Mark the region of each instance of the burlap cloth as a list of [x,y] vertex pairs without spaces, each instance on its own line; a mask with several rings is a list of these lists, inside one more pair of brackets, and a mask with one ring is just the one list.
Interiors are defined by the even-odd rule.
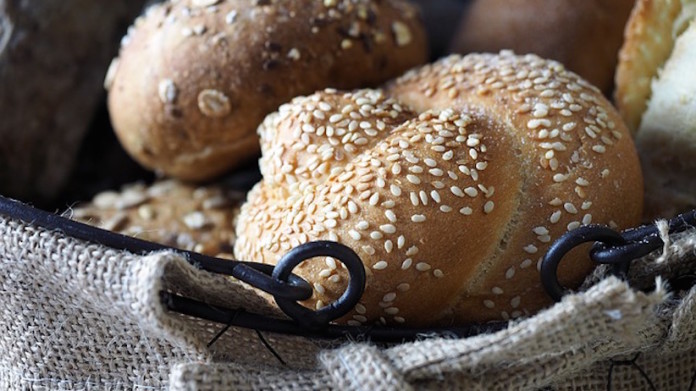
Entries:
[[163,289],[234,308],[241,307],[266,314],[275,311],[251,290],[224,278],[196,270],[177,254],[168,252],[139,256],[94,245],[0,216],[0,387],[4,389],[170,389],[174,390],[249,389],[297,389],[384,390],[433,389],[629,389],[688,390],[696,373],[696,291],[676,291],[662,281],[696,269],[696,233],[682,235],[665,245],[665,253],[647,257],[633,266],[630,282],[639,291],[599,270],[589,279],[584,293],[567,296],[562,302],[533,317],[510,324],[506,330],[464,339],[424,338],[416,342],[385,346],[363,342],[326,342],[266,333],[262,335],[287,365],[283,364],[269,352],[255,330],[231,329],[212,345],[207,345],[223,326],[168,312],[159,299]]

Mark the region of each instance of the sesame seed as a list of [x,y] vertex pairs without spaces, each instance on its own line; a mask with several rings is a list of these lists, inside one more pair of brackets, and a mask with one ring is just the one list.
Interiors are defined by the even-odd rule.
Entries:
[[472,198],[477,196],[478,195],[478,191],[476,188],[472,187],[468,187],[464,189],[464,193]]
[[313,285],[316,292],[320,294],[324,294],[325,293],[325,289],[324,286],[319,283],[314,283]]
[[361,239],[362,235],[358,232],[354,230],[350,230],[349,232],[349,236],[353,239],[357,241]]
[[496,295],[500,295],[504,294],[504,290],[499,287],[493,287],[491,290],[492,293]]
[[392,234],[396,232],[396,229],[394,225],[390,224],[383,224],[385,225],[380,225],[380,230],[388,234]]
[[356,228],[359,230],[366,230],[368,227],[369,229],[369,223],[366,221],[362,220],[356,224]]
[[411,174],[408,174],[407,177],[406,177],[409,182],[413,184],[419,184],[421,183],[420,179],[416,176]]
[[389,221],[393,223],[397,221],[397,218],[395,214],[392,210],[387,210],[386,212],[385,210],[385,215]]
[[454,152],[451,150],[450,150],[446,152],[442,155],[442,158],[446,161],[447,161],[451,160],[454,156]]
[[418,174],[423,172],[423,168],[419,166],[416,165],[414,166],[409,167],[409,170],[410,172]]
[[602,154],[606,152],[606,147],[602,145],[594,145],[593,147],[592,145],[592,150],[598,153]]
[[544,227],[540,226],[539,227],[535,227],[532,231],[537,235],[548,235],[549,233],[548,229]]
[[478,157],[478,152],[474,149],[469,149],[469,156],[474,160],[476,160]]
[[379,193],[376,192],[372,194],[369,199],[369,204],[373,206],[377,205],[379,201]]
[[385,302],[393,302],[396,298],[396,293],[394,292],[390,292],[386,294],[383,297],[382,301]]
[[460,197],[464,197],[465,194],[464,193],[460,188],[456,186],[451,186],[453,187],[450,187],[451,192],[456,196]]
[[432,190],[430,193],[431,197],[436,203],[440,203],[441,202],[441,198],[439,194],[436,190]]
[[448,205],[441,205],[439,209],[441,209],[439,210],[445,213],[448,213],[452,211],[452,208]]
[[360,326],[362,325],[359,321],[350,319],[346,323],[347,325],[352,326]]
[[529,244],[523,248],[524,251],[530,254],[532,254],[537,253],[538,249],[535,245],[531,244]]
[[420,193],[419,194],[420,200],[423,205],[428,205],[428,196],[426,192],[422,190],[418,192]]
[[424,161],[425,164],[430,167],[436,167],[437,164],[435,160],[430,158],[425,158]]
[[570,231],[578,228],[581,226],[580,222],[576,221],[571,221],[567,226],[567,230]]
[[576,179],[575,183],[581,186],[587,186],[589,185],[589,181],[588,181],[584,178],[580,177]]
[[431,267],[428,263],[424,262],[420,262],[416,264],[416,270],[421,271],[427,271],[431,269]]
[[404,270],[405,270],[411,267],[412,263],[413,262],[411,258],[407,258],[402,262],[401,269]]
[[391,170],[394,175],[399,175],[401,172],[401,165],[398,163],[394,163],[392,166]]
[[575,206],[571,203],[568,202],[564,204],[564,208],[568,213],[575,214],[578,212]]
[[581,207],[582,210],[586,210],[590,208],[592,204],[592,202],[590,201],[584,201]]
[[507,279],[511,279],[514,277],[515,273],[515,269],[514,267],[510,267],[506,272],[505,274],[505,278]]
[[411,216],[411,221],[413,222],[420,223],[426,221],[426,216],[421,214],[415,214]]
[[459,212],[463,215],[471,215],[473,212],[472,208],[468,207],[464,207],[459,210]]
[[355,307],[355,311],[359,314],[365,314],[366,312],[366,308],[363,304],[357,303]]
[[435,269],[433,272],[434,277],[439,278],[443,278],[444,276],[444,275],[443,271],[439,269]]
[[560,219],[561,215],[561,211],[554,211],[550,217],[549,221],[552,223],[557,223]]
[[527,268],[531,266],[533,262],[531,259],[526,259],[520,264],[520,268],[523,269]]
[[397,285],[396,289],[402,292],[408,291],[410,288],[410,284],[406,283],[402,283],[398,285]]
[[385,240],[384,246],[385,250],[387,253],[391,253],[393,250],[393,243],[391,240],[387,240],[386,242]]
[[378,240],[383,238],[383,234],[381,232],[377,231],[372,231],[370,234],[370,238],[374,240]]
[[442,170],[438,168],[434,168],[429,170],[429,173],[435,176],[443,176],[444,174],[443,170]]
[[558,173],[553,176],[553,181],[558,183],[566,181],[568,179],[568,175],[566,174],[562,174]]
[[332,272],[330,269],[323,269],[319,274],[320,277],[326,278],[330,276]]
[[399,311],[400,310],[396,307],[389,307],[384,310],[384,312],[387,314],[392,315],[396,315]]
[[410,192],[410,200],[413,206],[418,206],[419,202],[419,200],[418,195],[414,192]]
[[494,208],[494,202],[489,200],[484,205],[484,213],[488,214],[492,212]]
[[483,305],[487,308],[491,309],[495,307],[495,303],[493,301],[489,300],[484,300],[483,303]]
[[512,308],[518,308],[520,304],[521,300],[521,298],[520,296],[516,296],[511,299],[510,304]]
[[591,224],[592,220],[592,215],[590,214],[586,214],[583,216],[582,223],[583,225],[587,225]]
[[386,269],[388,265],[387,262],[382,260],[374,264],[372,268],[376,270],[382,270]]

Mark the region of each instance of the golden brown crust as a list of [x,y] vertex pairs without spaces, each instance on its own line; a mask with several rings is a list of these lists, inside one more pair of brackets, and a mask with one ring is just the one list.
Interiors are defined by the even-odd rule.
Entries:
[[465,14],[451,47],[453,52],[459,53],[482,52],[496,52],[502,49],[509,49],[519,53],[533,53],[545,58],[553,59],[561,62],[570,70],[577,73],[606,93],[611,91],[617,58],[617,53],[622,43],[624,26],[634,4],[635,0],[474,0]]
[[625,41],[619,53],[619,61],[616,74],[615,104],[633,135],[638,131],[641,117],[647,106],[647,102],[651,94],[651,82],[667,59],[672,50],[676,36],[673,35],[674,23],[678,18],[682,8],[682,0],[638,0],[626,27],[625,34]]
[[[541,289],[536,265],[552,241],[567,231],[591,222],[625,227],[639,222],[642,205],[642,177],[632,141],[617,113],[596,88],[563,68],[559,63],[505,52],[498,55],[453,56],[413,71],[389,85],[385,90],[361,90],[350,93],[328,90],[293,100],[268,117],[261,128],[264,180],[250,192],[240,214],[236,252],[240,256],[273,264],[293,246],[316,239],[336,240],[353,248],[367,266],[369,283],[360,303],[345,321],[358,324],[378,321],[416,325],[512,318],[535,312],[550,302]],[[319,307],[334,300],[344,289],[346,274],[333,260],[312,260],[295,269],[315,284],[315,294],[307,305]],[[585,253],[575,252],[564,261],[561,272],[563,282],[575,287],[591,268]]]
[[350,1],[282,0],[253,1],[241,0],[215,1],[204,7],[196,6],[197,1],[183,0],[154,7],[135,23],[108,78],[110,114],[119,139],[132,156],[145,166],[179,178],[197,180],[213,177],[258,153],[258,142],[252,140],[257,126],[267,114],[292,97],[327,87],[348,88],[375,85],[425,61],[427,53],[424,31],[415,8],[400,0],[377,1],[371,0]]
[[120,192],[106,191],[96,195],[92,202],[77,207],[68,212],[73,219],[108,230],[181,249],[198,252],[206,255],[233,258],[233,246],[235,241],[234,224],[244,194],[213,185],[197,187],[184,184],[174,180],[165,180],[146,187],[144,184],[133,184],[125,186]]

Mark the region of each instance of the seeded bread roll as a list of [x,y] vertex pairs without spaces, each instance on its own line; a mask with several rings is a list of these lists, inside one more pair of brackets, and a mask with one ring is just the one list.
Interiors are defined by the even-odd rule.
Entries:
[[639,1],[627,28],[627,41],[622,49],[617,80],[617,102],[625,119],[633,128],[646,182],[645,203],[645,219],[669,217],[692,208],[696,207],[696,101],[696,74],[694,70],[696,57],[696,0],[656,0],[652,1]]
[[70,210],[73,219],[108,230],[178,248],[213,256],[233,258],[233,245],[235,240],[234,223],[244,194],[217,186],[196,187],[184,184],[174,180],[158,181],[150,186],[135,184],[125,186],[120,192],[106,191],[99,194],[89,203]]
[[[235,253],[240,257],[273,264],[291,248],[307,241],[330,239],[350,246],[362,259],[367,270],[367,287],[358,307],[342,321],[352,324],[373,323],[421,325],[462,323],[514,318],[535,312],[551,302],[541,287],[537,266],[551,243],[565,232],[591,222],[623,228],[638,223],[642,206],[642,179],[634,145],[618,114],[597,89],[559,64],[533,55],[519,56],[504,51],[498,55],[453,56],[406,74],[383,90],[359,90],[351,93],[328,90],[294,100],[266,118],[259,129],[263,154],[260,165],[264,179],[252,189],[239,215]],[[314,283],[315,293],[306,305],[317,308],[332,302],[343,292],[348,274],[331,258],[306,261],[294,270]],[[576,287],[592,267],[585,251],[575,251],[564,260],[560,273],[562,283]]]
[[124,41],[119,58],[115,59],[106,80],[112,123],[124,148],[145,167],[185,180],[203,180],[216,176],[258,153],[258,137],[254,132],[266,115],[293,97],[327,87],[353,88],[378,84],[426,60],[426,42],[423,27],[415,8],[403,0],[347,0],[182,0],[153,6],[145,16],[139,18]]
[[622,44],[624,27],[636,0],[473,0],[461,21],[460,27],[452,42],[451,50],[457,53],[486,52],[509,49],[519,53],[533,53],[543,57],[560,61],[570,70],[577,73],[607,94],[612,90],[615,69],[617,62],[617,54]]

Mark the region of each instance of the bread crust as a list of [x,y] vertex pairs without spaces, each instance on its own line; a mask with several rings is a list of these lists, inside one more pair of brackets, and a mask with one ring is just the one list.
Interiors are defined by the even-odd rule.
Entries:
[[[533,313],[551,302],[540,286],[537,264],[553,240],[582,224],[594,223],[625,227],[639,222],[642,206],[642,179],[636,153],[628,132],[615,110],[597,89],[556,62],[504,52],[498,55],[452,56],[410,72],[381,90],[361,90],[350,93],[329,90],[298,98],[267,117],[260,129],[263,154],[260,164],[264,179],[249,194],[237,227],[236,255],[273,264],[289,249],[307,241],[322,239],[336,240],[356,250],[368,270],[367,287],[359,306],[343,321],[352,324],[384,323],[417,325],[454,324],[513,318]],[[318,308],[336,299],[345,287],[347,274],[332,260],[317,259],[303,263],[295,271],[314,283],[315,293],[306,305]],[[577,286],[592,267],[586,252],[576,251],[565,259],[559,275],[567,286]]]
[[616,85],[614,96],[616,105],[631,132],[635,136],[640,124],[641,118],[651,94],[651,82],[670,54],[674,45],[673,26],[682,9],[681,0],[638,0],[625,29],[625,40],[619,54],[619,61],[615,77]]
[[521,54],[530,53],[561,62],[570,70],[578,74],[602,90],[605,94],[609,94],[613,86],[614,73],[617,62],[617,54],[622,44],[624,27],[635,1],[631,0],[474,0],[464,14],[459,29],[452,42],[451,48],[454,53],[489,52],[496,52],[503,49],[509,49]]
[[107,79],[109,108],[113,126],[124,148],[144,166],[168,175],[188,180],[205,180],[216,176],[258,153],[258,140],[254,140],[256,128],[266,115],[293,97],[327,87],[352,88],[379,84],[426,60],[427,52],[424,31],[416,9],[404,1],[346,0],[234,0],[206,2],[184,0],[154,6],[142,17],[138,19],[128,35]]
[[69,216],[78,221],[116,232],[180,249],[198,252],[207,255],[233,259],[233,247],[235,240],[234,225],[244,193],[226,188],[221,185],[194,186],[174,180],[163,180],[150,185],[139,183],[126,185],[119,191],[105,191],[97,194],[91,202],[79,205],[69,211]]

